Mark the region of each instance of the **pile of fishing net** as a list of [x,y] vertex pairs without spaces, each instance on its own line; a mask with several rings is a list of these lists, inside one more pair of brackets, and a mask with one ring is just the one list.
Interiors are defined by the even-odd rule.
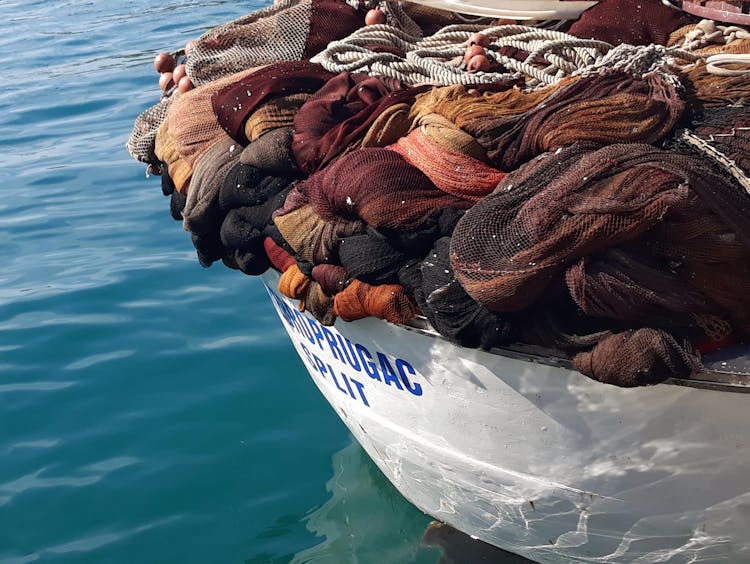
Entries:
[[[196,89],[170,92],[138,118],[127,146],[133,156],[161,174],[163,193],[171,198],[171,213],[191,234],[201,265],[217,262],[255,276],[272,267],[281,273],[279,289],[324,324],[375,316],[394,323],[408,323],[421,314],[447,339],[467,347],[540,346],[568,355],[578,370],[594,379],[622,386],[647,385],[701,371],[700,352],[745,340],[750,332],[750,204],[747,149],[750,142],[750,82],[745,55],[750,53],[750,35],[742,28],[694,18],[654,0],[602,1],[567,26],[493,21],[462,22],[454,15],[396,1],[284,0],[277,5],[208,31],[196,41],[185,67]],[[480,50],[488,65],[471,62]]]

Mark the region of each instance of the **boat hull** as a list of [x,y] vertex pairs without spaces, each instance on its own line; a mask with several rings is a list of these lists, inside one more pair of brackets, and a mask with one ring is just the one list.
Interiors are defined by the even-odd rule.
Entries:
[[276,291],[277,274],[263,275],[269,295],[312,380],[375,463],[402,494],[425,513],[486,542],[540,562],[750,561],[750,451],[747,442],[749,395],[668,385],[625,390],[591,380],[574,371],[459,347],[441,339],[371,318],[325,328]]

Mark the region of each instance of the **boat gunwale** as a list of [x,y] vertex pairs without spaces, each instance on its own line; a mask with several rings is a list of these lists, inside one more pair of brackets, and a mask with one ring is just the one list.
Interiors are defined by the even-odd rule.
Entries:
[[[724,392],[745,393],[750,393],[750,373],[740,373],[706,367],[706,370],[692,375],[688,378],[671,378],[664,380],[663,384]],[[570,359],[559,351],[537,346],[515,344],[507,347],[495,347],[485,352],[507,358],[571,370],[575,370]],[[432,328],[428,320],[424,316],[419,316],[407,324],[397,324],[401,328],[445,341],[452,342]]]

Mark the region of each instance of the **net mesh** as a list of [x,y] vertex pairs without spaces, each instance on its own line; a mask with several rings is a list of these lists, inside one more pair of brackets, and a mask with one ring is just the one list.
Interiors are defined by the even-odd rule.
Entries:
[[157,131],[166,118],[168,110],[174,98],[172,97],[163,97],[160,102],[142,112],[136,119],[132,131],[126,144],[126,148],[132,157],[139,161],[150,164],[158,164],[159,160],[155,152],[155,142]]
[[187,74],[197,86],[247,69],[279,61],[301,60],[310,30],[310,19],[313,8],[313,0],[283,0],[281,2],[228,23],[211,29],[196,40],[186,64]]
[[407,231],[417,229],[437,210],[443,208],[466,209],[473,203],[446,193],[435,187],[423,173],[403,159],[401,155],[387,149],[366,148],[349,153],[297,186],[308,198],[316,212],[324,219],[332,220],[339,217],[362,220],[373,227]]
[[656,384],[663,381],[667,375],[684,378],[700,369],[700,363],[679,344],[672,335],[662,330],[646,328],[611,335],[601,340],[592,350],[577,354],[573,360],[574,367],[585,375],[597,380],[622,387],[630,387]]
[[197,88],[177,97],[168,109],[166,118],[169,124],[169,130],[175,142],[176,148],[181,157],[193,167],[202,154],[217,142],[228,137],[218,122],[211,106],[211,99],[214,94],[226,86],[251,75],[256,69],[247,69]]
[[553,155],[544,155],[505,177],[495,192],[469,210],[457,226],[452,239],[451,258],[457,277],[472,297],[493,311],[516,311],[533,304],[558,273],[583,257],[637,239],[658,224],[698,206],[699,198],[689,188],[702,189],[719,180],[713,175],[700,176],[706,163],[677,153],[664,152],[647,145],[611,145],[593,152],[578,144]]
[[352,321],[372,316],[395,323],[406,323],[415,318],[418,313],[417,307],[413,300],[406,292],[402,286],[395,284],[388,284],[373,286],[355,279],[347,288],[337,294],[334,299],[334,313],[346,321]]

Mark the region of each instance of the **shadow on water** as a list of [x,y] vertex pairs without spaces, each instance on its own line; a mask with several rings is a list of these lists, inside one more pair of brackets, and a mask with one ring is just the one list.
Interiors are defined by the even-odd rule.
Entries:
[[[305,518],[305,525],[321,542],[290,557],[291,564],[360,562],[438,564],[465,564],[488,563],[518,564],[530,561],[477,540],[447,525],[437,522],[418,512],[389,482],[355,440],[332,456],[334,474],[325,486],[331,497],[322,505],[311,510]],[[259,564],[262,560],[254,558],[245,563]]]

